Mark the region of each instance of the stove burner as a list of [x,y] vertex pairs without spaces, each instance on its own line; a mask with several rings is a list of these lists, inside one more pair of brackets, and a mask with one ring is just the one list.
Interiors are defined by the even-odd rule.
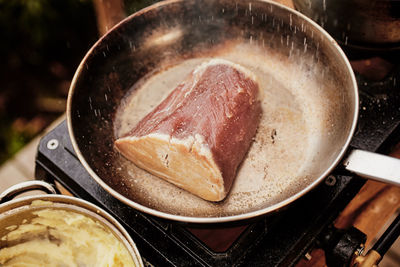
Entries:
[[[322,243],[326,233],[339,213],[358,192],[366,181],[350,174],[338,166],[327,179],[314,190],[283,210],[271,215],[245,222],[206,226],[179,224],[145,214],[131,208],[114,198],[94,181],[80,163],[71,145],[65,121],[41,139],[36,160],[36,178],[52,182],[57,181],[74,195],[94,203],[107,211],[120,221],[131,235],[146,263],[158,266],[292,266],[313,247]],[[351,147],[384,153],[400,141],[400,69],[398,65],[393,73],[380,82],[370,82],[359,76],[357,77],[360,90],[360,117],[357,131],[351,143]]]

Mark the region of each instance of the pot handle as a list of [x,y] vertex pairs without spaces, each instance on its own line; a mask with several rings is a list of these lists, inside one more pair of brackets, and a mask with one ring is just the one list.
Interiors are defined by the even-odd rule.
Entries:
[[50,184],[46,182],[37,180],[33,180],[29,181],[23,182],[17,184],[10,187],[0,194],[0,204],[8,201],[12,199],[16,196],[25,192],[31,191],[34,190],[41,190],[50,194],[57,194],[57,192],[55,188]]
[[344,163],[346,169],[362,177],[374,180],[381,182],[395,185],[400,187],[400,159],[399,159],[384,155],[366,151],[356,149],[352,151]]

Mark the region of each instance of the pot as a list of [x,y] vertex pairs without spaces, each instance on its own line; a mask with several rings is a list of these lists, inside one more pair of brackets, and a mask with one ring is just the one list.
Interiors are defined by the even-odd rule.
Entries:
[[[59,260],[69,262],[69,257],[80,262],[75,262],[79,265],[83,263],[94,263],[87,259],[92,256],[96,258],[96,263],[100,264],[99,257],[103,264],[129,264],[129,266],[143,266],[142,260],[134,242],[124,228],[108,213],[96,206],[86,201],[77,198],[61,195],[57,195],[55,190],[51,185],[41,181],[29,181],[12,186],[0,195],[0,235],[1,239],[0,254],[0,261],[6,260],[10,262],[20,260],[32,261],[31,264],[60,264]],[[20,194],[32,190],[40,190],[50,193],[38,195],[21,197],[17,199],[11,199]],[[100,251],[102,244],[110,249],[114,256],[108,261],[105,257],[109,251]],[[41,247],[37,254],[32,254],[35,247],[35,241]],[[36,257],[30,259],[28,255],[40,255],[40,259]],[[96,246],[90,247],[91,242],[96,242]],[[89,245],[80,246],[84,241]]]
[[296,9],[314,20],[324,28],[339,42],[350,47],[367,50],[398,50],[400,47],[400,5],[399,1],[391,0],[362,0],[340,1],[320,0],[316,1],[304,0],[294,0],[293,2]]
[[[130,206],[143,212],[170,220],[188,223],[217,223],[247,220],[282,209],[314,188],[335,168],[345,154],[357,124],[359,104],[357,84],[351,67],[345,55],[335,40],[313,21],[300,13],[270,1],[186,0],[170,0],[153,5],[130,16],[117,25],[99,40],[86,55],[77,70],[70,88],[67,106],[68,131],[75,151],[80,161],[92,177],[113,196]],[[258,76],[263,93],[263,115],[254,142],[240,168],[230,193],[225,200],[218,202],[208,202],[176,187],[138,168],[119,154],[114,148],[114,142],[123,131],[131,127],[148,112],[194,68],[210,58],[223,58],[244,66]],[[355,151],[345,162],[348,168],[357,173],[361,173],[354,162],[367,152]],[[396,167],[400,161],[394,161]]]

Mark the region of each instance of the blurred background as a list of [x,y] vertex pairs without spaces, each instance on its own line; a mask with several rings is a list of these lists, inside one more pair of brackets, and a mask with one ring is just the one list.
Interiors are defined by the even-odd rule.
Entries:
[[0,154],[0,164],[12,156],[28,142],[65,111],[67,94],[72,77],[82,57],[98,37],[94,8],[91,0],[65,0],[61,1],[39,0],[0,0],[0,31],[2,35],[0,46]]
[[[47,0],[0,0],[0,31],[2,35],[0,45],[0,165],[11,157],[65,111],[69,86],[75,71],[84,55],[100,36],[116,21],[122,19],[122,15],[130,14],[156,1],[70,0],[55,1]],[[103,12],[109,12],[107,17]],[[113,17],[110,13],[118,14]]]

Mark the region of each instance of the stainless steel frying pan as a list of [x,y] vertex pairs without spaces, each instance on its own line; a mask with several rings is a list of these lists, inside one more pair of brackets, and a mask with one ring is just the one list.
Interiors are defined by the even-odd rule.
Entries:
[[[117,25],[97,42],[86,55],[78,68],[71,85],[67,107],[68,127],[74,148],[81,162],[94,179],[115,197],[130,206],[146,213],[176,221],[198,223],[216,223],[243,220],[270,213],[283,207],[307,193],[320,183],[343,158],[355,129],[358,115],[358,92],[354,75],[347,59],[335,41],[318,25],[299,13],[276,3],[266,1],[194,0],[171,0],[156,4],[132,15]],[[240,167],[231,192],[223,202],[214,203],[200,199],[138,168],[120,155],[114,148],[115,139],[128,130],[148,112],[194,68],[210,58],[224,58],[247,67],[258,76],[263,93],[263,117],[253,144]],[[345,163],[349,168],[359,174],[358,161],[366,152],[354,151]],[[393,164],[399,166],[399,162],[394,160]]]

